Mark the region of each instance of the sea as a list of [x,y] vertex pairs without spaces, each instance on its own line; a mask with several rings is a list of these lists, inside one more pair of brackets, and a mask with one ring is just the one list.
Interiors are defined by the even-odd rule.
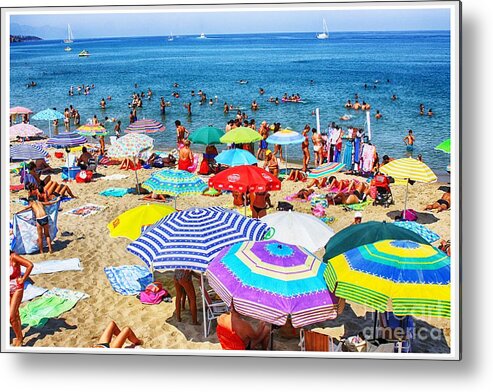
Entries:
[[[449,155],[433,148],[450,136],[450,31],[408,31],[404,32],[332,32],[328,40],[318,40],[315,33],[289,33],[222,35],[208,35],[204,40],[194,36],[176,36],[169,42],[168,36],[85,39],[75,39],[70,52],[63,51],[66,46],[61,39],[16,43],[10,45],[10,106],[26,106],[35,112],[48,108],[55,108],[61,112],[71,104],[81,113],[81,123],[88,122],[95,114],[101,120],[106,117],[120,119],[124,130],[129,124],[131,93],[153,91],[153,99],[143,99],[143,108],[138,110],[138,118],[150,118],[163,122],[167,131],[153,135],[157,148],[165,150],[175,147],[175,120],[180,120],[190,131],[209,124],[223,129],[227,121],[235,116],[236,110],[224,115],[223,106],[225,102],[243,111],[259,125],[264,120],[269,123],[280,122],[282,127],[301,131],[306,124],[316,128],[315,108],[319,108],[321,128],[325,130],[331,121],[345,128],[349,126],[367,128],[365,112],[344,109],[345,102],[349,99],[354,102],[355,96],[371,105],[371,142],[376,146],[380,157],[386,154],[394,158],[407,156],[403,139],[411,128],[416,138],[414,156],[421,154],[423,160],[437,173],[444,173],[451,160]],[[301,95],[303,103],[270,103],[268,97],[282,97],[284,93]],[[199,97],[190,95],[192,90],[205,92],[215,103],[199,105]],[[289,146],[289,160],[301,161],[301,147]],[[88,95],[77,95],[77,85],[95,85]],[[161,96],[171,103],[163,117],[160,113],[159,100]],[[431,108],[433,117],[419,115],[419,104],[425,105],[425,113]],[[253,100],[257,101],[260,110],[254,112],[249,109]],[[35,125],[47,131],[48,123],[31,121]],[[100,99],[109,97],[104,111],[99,106]],[[192,102],[192,115],[188,116],[184,104]],[[84,49],[90,52],[90,57],[78,57],[78,53]],[[25,85],[34,80],[38,85],[30,89]],[[352,116],[348,122],[339,119],[345,114]],[[374,118],[377,109],[383,116],[379,121]],[[74,97],[67,93],[72,85],[75,91]],[[172,92],[179,92],[179,99],[172,96]],[[258,92],[261,87],[266,92],[262,95]],[[200,152],[204,146],[194,146]],[[106,125],[112,131],[113,123]],[[397,100],[390,99],[395,93]],[[249,81],[241,85],[240,80]]]

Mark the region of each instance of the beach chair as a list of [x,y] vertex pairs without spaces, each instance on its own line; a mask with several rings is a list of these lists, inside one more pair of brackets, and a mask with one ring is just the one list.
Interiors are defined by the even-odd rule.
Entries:
[[328,335],[321,333],[301,328],[300,331],[300,343],[301,351],[335,352],[341,351],[341,344],[336,344],[332,338]]
[[206,313],[205,322],[206,320],[206,325],[204,329],[205,337],[209,336],[212,321],[217,319],[221,314],[228,312],[228,307],[226,303],[219,299],[215,299],[217,295],[212,289],[205,288],[201,285],[199,285],[202,297],[203,296],[205,307],[203,311]]
[[95,158],[91,158],[88,160],[87,169],[85,169],[91,171],[95,173],[97,169],[98,163],[97,165],[97,160]]

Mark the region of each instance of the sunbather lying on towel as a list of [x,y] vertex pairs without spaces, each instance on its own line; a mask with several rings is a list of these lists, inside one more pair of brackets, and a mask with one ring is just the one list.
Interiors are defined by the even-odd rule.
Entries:
[[313,194],[314,192],[314,190],[313,189],[309,189],[303,188],[296,194],[296,198],[299,199],[304,200],[308,200],[309,196]]
[[343,204],[348,205],[353,204],[357,204],[363,201],[364,201],[364,199],[360,199],[358,194],[356,192],[352,194],[340,192],[334,196],[327,196],[328,202],[332,201],[336,205]]
[[432,210],[436,209],[437,213],[443,211],[447,210],[450,208],[451,202],[451,197],[450,192],[445,192],[442,196],[442,197],[432,204],[427,205],[424,209],[427,210]]
[[120,330],[120,329],[114,321],[111,321],[108,325],[103,333],[99,339],[99,342],[93,348],[122,348],[125,343],[127,339],[131,342],[133,346],[137,346],[142,345],[142,341],[136,337],[135,333],[129,327],[125,327]]

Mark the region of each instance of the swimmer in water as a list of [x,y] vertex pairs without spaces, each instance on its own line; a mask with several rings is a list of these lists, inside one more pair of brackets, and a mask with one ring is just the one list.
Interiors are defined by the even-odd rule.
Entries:
[[346,107],[344,108],[351,109],[353,106],[351,102],[352,101],[348,99],[348,100],[344,106]]
[[391,99],[394,101],[397,100],[397,96],[395,95],[396,94],[392,95]]
[[430,108],[427,115],[430,117],[433,116],[434,113],[433,113],[431,108]]
[[340,117],[340,120],[345,121],[347,121],[351,119],[351,116],[349,115],[344,115]]
[[378,109],[376,112],[375,118],[377,119],[377,120],[382,118],[383,116],[379,111]]

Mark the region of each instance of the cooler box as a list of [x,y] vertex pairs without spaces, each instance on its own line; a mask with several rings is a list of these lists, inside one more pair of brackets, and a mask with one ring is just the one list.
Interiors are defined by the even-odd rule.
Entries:
[[62,167],[62,179],[65,180],[74,180],[79,172],[81,171],[80,167],[74,166],[76,167]]

